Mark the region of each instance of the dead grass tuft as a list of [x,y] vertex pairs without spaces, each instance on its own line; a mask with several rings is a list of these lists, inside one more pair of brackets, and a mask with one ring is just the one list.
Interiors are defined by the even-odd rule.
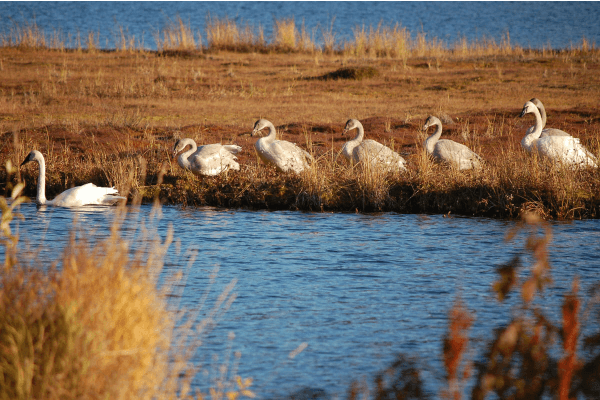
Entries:
[[169,51],[176,51],[181,52],[185,51],[202,50],[202,40],[200,34],[197,35],[197,42],[195,38],[189,23],[185,24],[179,15],[174,21],[169,21],[165,26],[162,31],[155,32],[154,37],[158,51],[160,52]]

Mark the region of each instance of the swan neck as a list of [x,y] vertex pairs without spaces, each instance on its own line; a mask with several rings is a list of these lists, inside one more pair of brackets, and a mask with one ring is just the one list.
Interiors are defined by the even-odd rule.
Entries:
[[36,204],[42,205],[46,203],[45,188],[45,162],[43,157],[37,158],[39,171],[38,178],[37,187]]
[[539,140],[543,128],[543,124],[541,116],[539,111],[536,106],[533,111],[535,118],[535,124],[532,131],[523,138],[522,142],[522,146],[528,150],[530,150],[535,141]]
[[426,151],[430,154],[432,154],[436,144],[440,138],[442,133],[442,126],[440,122],[435,122],[436,129],[434,133],[427,138],[425,142]]
[[265,139],[270,142],[276,140],[276,130],[275,126],[271,123],[270,122],[267,126],[269,130],[269,134],[267,135]]
[[547,120],[547,118],[544,106],[543,105],[539,107],[539,109],[541,117],[541,121],[542,129],[545,127]]
[[357,133],[353,140],[359,143],[363,141],[364,137],[364,129],[362,125],[363,124],[358,124],[357,129]]
[[183,142],[184,146],[190,146],[190,148],[179,155],[178,159],[178,163],[182,168],[186,169],[190,169],[191,165],[191,162],[189,161],[189,157],[194,153],[197,151],[197,146],[194,140],[190,139],[187,139]]

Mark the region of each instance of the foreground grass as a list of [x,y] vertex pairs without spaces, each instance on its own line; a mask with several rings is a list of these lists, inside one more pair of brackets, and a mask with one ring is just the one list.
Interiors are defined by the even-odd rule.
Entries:
[[[595,154],[600,155],[600,116],[596,103],[600,82],[600,52],[584,42],[580,47],[561,51],[527,50],[511,46],[507,37],[497,46],[480,44],[447,47],[431,42],[423,52],[413,43],[410,52],[378,56],[382,51],[282,50],[228,47],[232,39],[222,38],[223,46],[210,46],[185,52],[126,50],[106,52],[84,46],[79,50],[56,49],[46,45],[9,45],[0,48],[0,162],[18,165],[33,147],[45,154],[48,170],[48,198],[71,186],[91,182],[101,185],[115,185],[133,201],[151,201],[157,196],[167,204],[335,211],[393,211],[409,213],[445,213],[512,218],[529,209],[550,219],[598,218],[600,214],[600,176],[598,171],[571,171],[547,165],[524,153],[519,143],[531,120],[517,117],[524,102],[535,96],[543,101],[548,111],[548,126],[563,129],[576,137]],[[395,175],[367,174],[342,162],[337,155],[346,139],[341,136],[344,122],[350,117],[362,120],[367,137],[392,146],[408,160],[409,173]],[[169,154],[176,138],[192,137],[200,144],[220,142],[242,145],[241,172],[213,178],[199,178],[180,170]],[[298,176],[281,174],[257,162],[250,133],[254,120],[263,117],[273,121],[283,138],[297,143],[312,153],[318,161],[312,169]],[[423,156],[421,126],[428,115],[437,115],[444,123],[444,137],[464,143],[480,154],[487,163],[481,171],[461,173],[432,163]],[[33,198],[37,171],[26,167],[11,176],[0,170],[0,182],[11,182],[2,188],[5,194],[20,180],[26,181],[26,194]],[[393,34],[393,29],[356,30],[356,44]],[[177,35],[160,35],[163,47],[176,50]],[[300,46],[302,34],[294,41],[282,36],[277,42],[282,46]],[[214,20],[215,32],[226,32],[227,21]],[[169,28],[184,36],[185,24],[175,21]],[[290,20],[279,21],[282,35],[292,29]]]

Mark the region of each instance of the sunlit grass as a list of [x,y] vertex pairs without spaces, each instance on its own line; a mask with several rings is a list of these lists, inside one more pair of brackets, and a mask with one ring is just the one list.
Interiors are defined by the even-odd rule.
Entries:
[[178,16],[175,21],[171,21],[165,25],[162,31],[155,32],[154,36],[157,48],[159,51],[168,50],[194,50],[202,48],[202,40],[199,34],[197,36],[197,41],[195,38],[189,23],[184,23],[182,19]]

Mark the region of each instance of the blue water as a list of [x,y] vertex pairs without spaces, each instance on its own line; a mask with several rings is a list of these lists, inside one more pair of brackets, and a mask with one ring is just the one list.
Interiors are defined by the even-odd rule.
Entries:
[[153,34],[178,16],[189,23],[194,32],[200,32],[206,39],[205,24],[207,15],[222,18],[226,16],[243,26],[247,23],[255,28],[262,24],[267,40],[272,36],[273,19],[293,17],[299,27],[303,22],[310,33],[315,29],[317,43],[322,43],[322,30],[332,30],[339,44],[353,39],[352,29],[358,26],[377,26],[380,22],[385,26],[393,27],[396,23],[407,28],[414,36],[419,32],[425,32],[429,38],[436,37],[450,44],[464,36],[471,41],[484,38],[494,39],[498,44],[507,31],[510,35],[511,43],[527,48],[564,48],[581,43],[583,37],[593,43],[600,44],[600,2],[253,2],[0,2],[0,32],[8,33],[13,23],[33,20],[48,33],[58,30],[75,46],[74,38],[80,33],[83,37],[91,31],[100,33],[99,47],[115,49],[115,39],[121,26],[147,49],[157,49]]
[[[496,301],[491,286],[497,278],[495,268],[524,252],[525,232],[510,242],[505,242],[505,234],[516,222],[478,218],[444,218],[440,216],[385,214],[342,214],[229,210],[164,207],[154,214],[149,205],[131,209],[123,225],[122,238],[132,241],[133,250],[145,242],[141,227],[163,238],[172,225],[175,241],[165,258],[165,276],[183,270],[186,275],[182,296],[176,298],[179,307],[199,312],[200,318],[205,316],[218,295],[233,281],[237,298],[206,338],[194,362],[204,367],[193,384],[206,392],[216,378],[219,365],[226,364],[240,375],[254,378],[252,388],[261,399],[283,396],[305,387],[325,389],[330,395],[343,398],[353,380],[372,382],[373,375],[387,367],[399,352],[419,357],[429,392],[437,394],[441,386],[442,366],[442,339],[447,327],[447,312],[458,295],[476,318],[470,333],[475,358],[480,355],[494,328],[507,322],[519,297],[512,297],[502,306]],[[537,304],[557,323],[562,297],[574,278],[579,276],[582,295],[598,280],[600,245],[600,220],[588,220],[569,223],[551,223],[553,237],[550,248],[553,282]],[[21,248],[47,262],[58,259],[66,243],[74,220],[95,240],[105,238],[114,219],[115,207],[93,207],[77,210],[46,208],[37,209],[32,203],[20,207],[25,220],[18,222]],[[292,360],[287,355],[303,343],[308,346]],[[208,291],[207,307],[198,308]],[[523,266],[530,266],[531,259],[524,255]],[[241,353],[238,359],[230,353]]]

